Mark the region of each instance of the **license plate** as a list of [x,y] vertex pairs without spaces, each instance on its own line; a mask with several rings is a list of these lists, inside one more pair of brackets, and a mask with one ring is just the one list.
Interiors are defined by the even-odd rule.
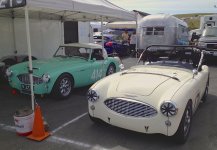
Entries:
[[21,84],[21,93],[27,94],[31,94],[31,86],[28,84]]

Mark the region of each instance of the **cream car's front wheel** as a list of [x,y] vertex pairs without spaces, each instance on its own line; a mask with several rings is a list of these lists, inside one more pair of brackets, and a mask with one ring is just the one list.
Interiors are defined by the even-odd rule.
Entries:
[[192,118],[192,105],[190,101],[189,101],[185,109],[184,113],[182,117],[182,119],[178,129],[175,135],[174,136],[177,143],[184,144],[186,141],[189,135],[191,126]]

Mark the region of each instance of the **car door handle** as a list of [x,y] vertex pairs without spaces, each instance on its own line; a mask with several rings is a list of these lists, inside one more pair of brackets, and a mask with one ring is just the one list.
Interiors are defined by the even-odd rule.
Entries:
[[81,69],[80,71],[85,71],[85,69]]

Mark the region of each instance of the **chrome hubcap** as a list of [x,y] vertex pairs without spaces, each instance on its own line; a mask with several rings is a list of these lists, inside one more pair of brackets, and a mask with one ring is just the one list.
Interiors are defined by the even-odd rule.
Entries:
[[60,93],[64,96],[68,96],[71,91],[71,83],[69,79],[67,78],[63,78],[60,83]]

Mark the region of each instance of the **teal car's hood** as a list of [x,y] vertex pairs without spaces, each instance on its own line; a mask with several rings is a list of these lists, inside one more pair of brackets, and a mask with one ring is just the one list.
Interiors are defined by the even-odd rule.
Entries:
[[[33,64],[33,73],[37,75],[42,75],[42,74],[51,72],[59,70],[63,70],[68,68],[69,69],[76,65],[77,68],[79,63],[80,65],[87,63],[87,60],[79,58],[75,58],[69,57],[67,58],[55,57],[50,59],[44,60],[34,60],[32,64]],[[13,66],[12,65],[11,70],[14,71],[21,73],[27,73],[28,71],[29,66],[28,62],[24,62],[26,63],[21,63]]]

